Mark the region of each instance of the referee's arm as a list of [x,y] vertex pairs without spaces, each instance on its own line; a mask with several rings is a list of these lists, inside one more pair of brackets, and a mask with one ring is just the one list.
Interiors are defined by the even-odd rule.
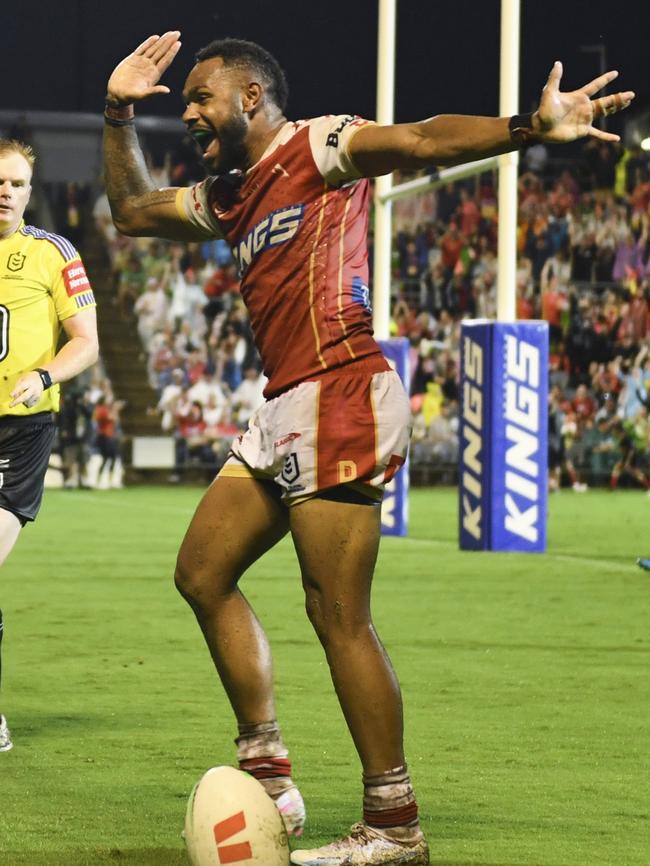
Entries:
[[[48,373],[53,384],[64,382],[74,377],[97,361],[99,349],[97,330],[96,311],[94,307],[79,312],[63,320],[62,325],[68,339],[54,358],[42,368]],[[44,389],[44,384],[40,374],[34,370],[25,373],[17,382],[11,394],[12,399],[11,408],[22,403],[31,409],[40,399]]]

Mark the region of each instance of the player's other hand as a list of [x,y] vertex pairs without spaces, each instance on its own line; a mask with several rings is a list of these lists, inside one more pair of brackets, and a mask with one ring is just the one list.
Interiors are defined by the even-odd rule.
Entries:
[[166,94],[170,92],[169,88],[158,83],[163,74],[171,64],[181,46],[180,31],[169,31],[161,36],[153,35],[144,40],[134,51],[119,63],[110,76],[107,87],[107,102],[118,104],[127,104],[144,99],[155,94]]
[[560,92],[559,88],[563,70],[562,63],[556,60],[552,68],[542,94],[538,110],[534,113],[533,124],[537,137],[544,141],[553,142],[567,142],[586,136],[590,136],[606,141],[620,141],[620,136],[601,130],[593,125],[594,121],[600,117],[618,112],[628,107],[636,94],[631,91],[620,92],[592,99],[600,90],[614,80],[618,75],[618,71],[610,71],[600,76],[576,91],[565,93]]
[[15,386],[10,395],[12,399],[9,405],[10,409],[20,404],[24,405],[28,408],[33,408],[40,400],[43,393],[43,384],[40,376],[38,372],[32,371],[23,376],[17,381]]

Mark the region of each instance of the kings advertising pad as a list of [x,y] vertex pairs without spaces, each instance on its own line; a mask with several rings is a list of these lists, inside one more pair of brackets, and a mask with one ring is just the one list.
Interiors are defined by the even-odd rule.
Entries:
[[544,322],[495,323],[480,320],[463,322],[461,334],[461,376],[459,502],[460,549],[530,552],[543,552],[546,546],[547,499],[548,373],[548,325]]

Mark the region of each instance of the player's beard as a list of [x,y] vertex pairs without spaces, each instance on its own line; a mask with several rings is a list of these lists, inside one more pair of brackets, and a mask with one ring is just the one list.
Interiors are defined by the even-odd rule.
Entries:
[[234,170],[244,171],[248,168],[249,158],[246,143],[246,139],[248,132],[248,126],[243,116],[233,116],[231,120],[221,126],[218,131],[219,150],[215,159],[205,161],[211,173],[216,174],[226,174]]

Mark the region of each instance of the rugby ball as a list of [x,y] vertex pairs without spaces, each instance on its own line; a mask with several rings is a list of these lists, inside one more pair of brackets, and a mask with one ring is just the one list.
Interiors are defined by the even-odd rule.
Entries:
[[220,766],[207,771],[194,787],[190,796],[186,812],[184,837],[192,866],[224,866],[229,863],[238,866],[289,866],[289,850],[287,834],[278,809],[261,784],[249,774],[228,766]]

